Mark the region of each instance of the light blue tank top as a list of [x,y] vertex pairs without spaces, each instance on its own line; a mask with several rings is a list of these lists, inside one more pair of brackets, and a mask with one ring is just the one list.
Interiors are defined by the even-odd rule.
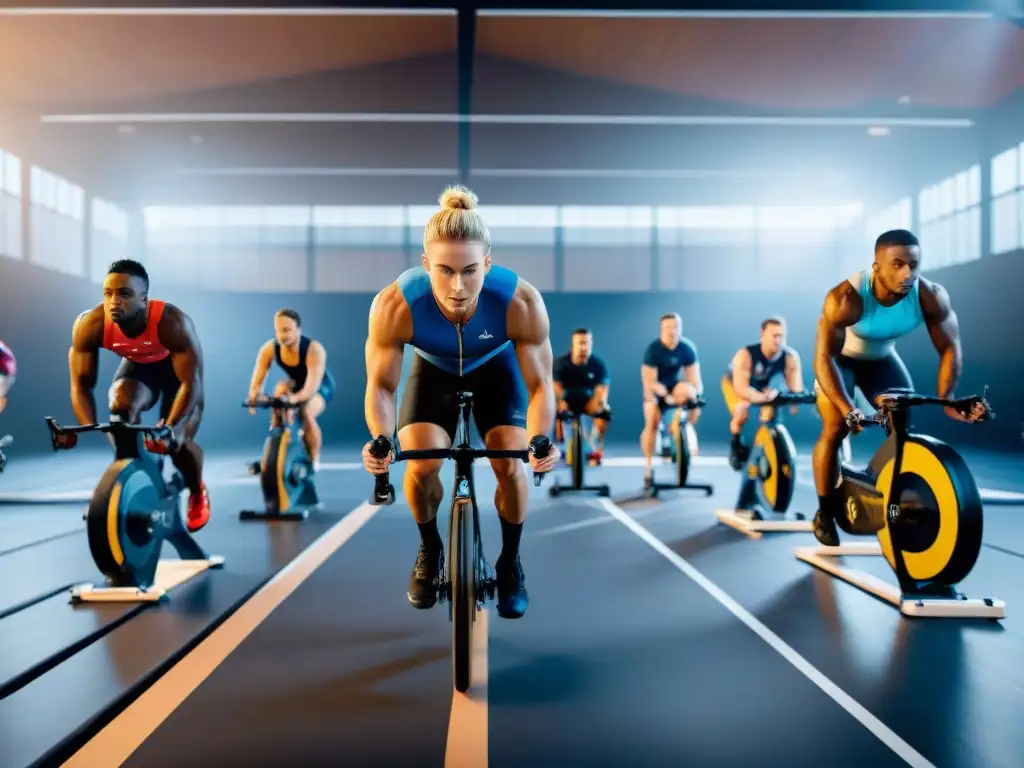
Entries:
[[506,325],[507,310],[518,284],[518,275],[510,270],[493,264],[485,277],[476,310],[468,322],[460,329],[444,317],[434,297],[427,271],[422,267],[414,267],[402,273],[398,279],[398,285],[410,309],[413,328],[411,345],[420,356],[448,373],[462,376],[486,363],[512,344],[508,337]]
[[845,340],[841,354],[848,357],[876,359],[884,357],[892,351],[895,340],[909,334],[925,321],[920,302],[919,281],[915,282],[909,294],[894,305],[886,307],[879,304],[871,288],[872,271],[868,269],[851,276],[848,281],[859,291],[864,311],[861,318],[855,325],[846,328]]

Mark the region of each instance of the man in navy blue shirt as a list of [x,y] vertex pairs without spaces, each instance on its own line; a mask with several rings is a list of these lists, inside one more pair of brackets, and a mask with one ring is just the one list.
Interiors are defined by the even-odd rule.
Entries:
[[[659,337],[646,348],[641,369],[645,423],[641,438],[641,445],[646,461],[645,479],[649,480],[652,475],[652,460],[657,432],[663,410],[688,402],[703,392],[697,348],[689,339],[682,337],[682,319],[678,313],[668,313],[661,317]],[[692,454],[696,455],[696,437],[692,428],[689,435]],[[696,409],[689,412],[689,424],[696,424],[700,411]],[[680,419],[681,410],[675,418]]]
[[[610,378],[607,368],[601,359],[593,354],[593,336],[588,328],[578,328],[573,333],[570,353],[556,359],[553,366],[554,387],[559,406],[559,411],[591,416],[595,428],[589,439],[592,451],[585,458],[594,465],[600,464],[604,438],[610,418],[609,394]],[[563,438],[560,420],[556,425],[556,437],[561,442]]]

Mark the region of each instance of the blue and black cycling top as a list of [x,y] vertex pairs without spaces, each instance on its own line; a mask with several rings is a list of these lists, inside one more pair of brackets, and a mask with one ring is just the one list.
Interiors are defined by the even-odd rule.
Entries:
[[435,299],[428,274],[423,267],[414,267],[402,273],[398,279],[398,285],[410,311],[413,329],[410,344],[418,355],[445,372],[455,375],[465,375],[504,353],[513,354],[514,346],[507,334],[507,312],[518,285],[518,274],[506,268],[492,265],[485,277],[475,312],[463,326],[459,327],[444,317]]

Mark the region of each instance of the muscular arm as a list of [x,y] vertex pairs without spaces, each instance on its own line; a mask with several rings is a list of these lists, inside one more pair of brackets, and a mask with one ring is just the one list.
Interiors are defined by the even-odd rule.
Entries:
[[102,343],[104,314],[101,306],[81,314],[75,321],[72,333],[72,342],[69,352],[70,396],[73,409],[79,425],[96,423],[96,409],[94,391],[97,381],[99,349]]
[[396,424],[395,396],[400,382],[405,344],[411,335],[411,318],[406,304],[396,283],[392,283],[381,291],[374,299],[370,307],[368,334],[365,349],[367,384],[364,400],[364,415],[372,439],[381,434],[389,438],[395,434]]
[[664,397],[667,393],[666,389],[657,379],[657,368],[646,363],[641,365],[641,378],[644,401],[652,401],[657,396]]
[[600,361],[598,379],[595,384],[594,395],[596,399],[607,407],[609,403],[610,383],[610,378],[608,370],[603,361]]
[[249,392],[250,398],[257,396],[262,390],[273,361],[273,341],[267,341],[259,349],[253,371],[250,383]]
[[784,376],[787,387],[790,392],[803,392],[804,385],[802,373],[801,359],[798,353],[793,350],[788,350],[784,372]]
[[732,381],[733,389],[738,397],[752,403],[759,403],[764,401],[762,393],[751,387],[750,383],[752,362],[749,351],[745,348],[741,348],[734,356],[732,363]]
[[309,346],[306,357],[307,375],[304,385],[301,390],[292,396],[294,401],[304,402],[313,397],[319,389],[325,375],[327,354],[325,349],[321,343],[314,340]]
[[698,396],[703,393],[703,387],[700,364],[698,361],[683,368],[683,375],[686,381],[692,385]]
[[846,328],[855,324],[860,319],[863,309],[859,295],[847,280],[827,293],[817,330],[814,359],[814,371],[818,384],[829,400],[845,415],[855,408],[844,389],[840,372],[835,360],[842,350],[845,339]]
[[507,319],[508,337],[514,343],[521,373],[525,382],[529,397],[526,428],[529,436],[546,435],[551,432],[556,415],[552,372],[553,356],[550,340],[550,324],[546,307],[540,294],[532,285],[520,279],[516,292],[508,308]]
[[158,336],[160,341],[170,352],[171,363],[180,384],[166,420],[166,425],[173,429],[186,420],[192,413],[202,396],[203,384],[203,356],[200,342],[191,318],[176,307],[168,304],[165,308],[158,327]]
[[951,398],[955,396],[955,390],[962,372],[962,349],[960,341],[958,319],[956,314],[952,309],[948,294],[943,286],[921,279],[920,299],[927,329],[933,344],[940,357],[938,373],[938,397]]

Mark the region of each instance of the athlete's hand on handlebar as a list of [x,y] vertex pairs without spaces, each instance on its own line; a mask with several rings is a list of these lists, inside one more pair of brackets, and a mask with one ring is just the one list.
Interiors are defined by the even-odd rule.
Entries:
[[779,392],[776,388],[769,388],[757,394],[759,398],[756,400],[756,404],[765,404],[770,403],[778,396]]
[[176,429],[168,426],[165,420],[161,419],[157,422],[155,430],[144,435],[144,446],[148,452],[163,455],[170,455],[181,442],[180,427]]
[[866,416],[860,408],[855,408],[847,413],[845,417],[846,426],[852,434],[858,434],[863,430],[865,421],[869,421],[870,417]]
[[[386,438],[377,438],[366,443],[362,451],[362,456],[364,467],[370,474],[377,475],[381,475],[389,471],[389,466],[394,457],[394,445]],[[384,441],[386,440],[389,446],[386,454],[381,459],[374,455],[377,451],[373,450],[378,441]]]
[[[988,404],[983,398],[973,399],[965,403],[963,407],[951,406],[946,406],[944,409],[947,415],[955,420],[966,423],[977,423],[986,420],[990,411]],[[969,403],[970,407],[966,407]]]
[[[546,474],[554,469],[561,455],[559,448],[555,444],[545,437],[542,442],[536,437],[531,440],[529,454],[529,464],[534,474]],[[547,448],[546,453],[543,448]]]

